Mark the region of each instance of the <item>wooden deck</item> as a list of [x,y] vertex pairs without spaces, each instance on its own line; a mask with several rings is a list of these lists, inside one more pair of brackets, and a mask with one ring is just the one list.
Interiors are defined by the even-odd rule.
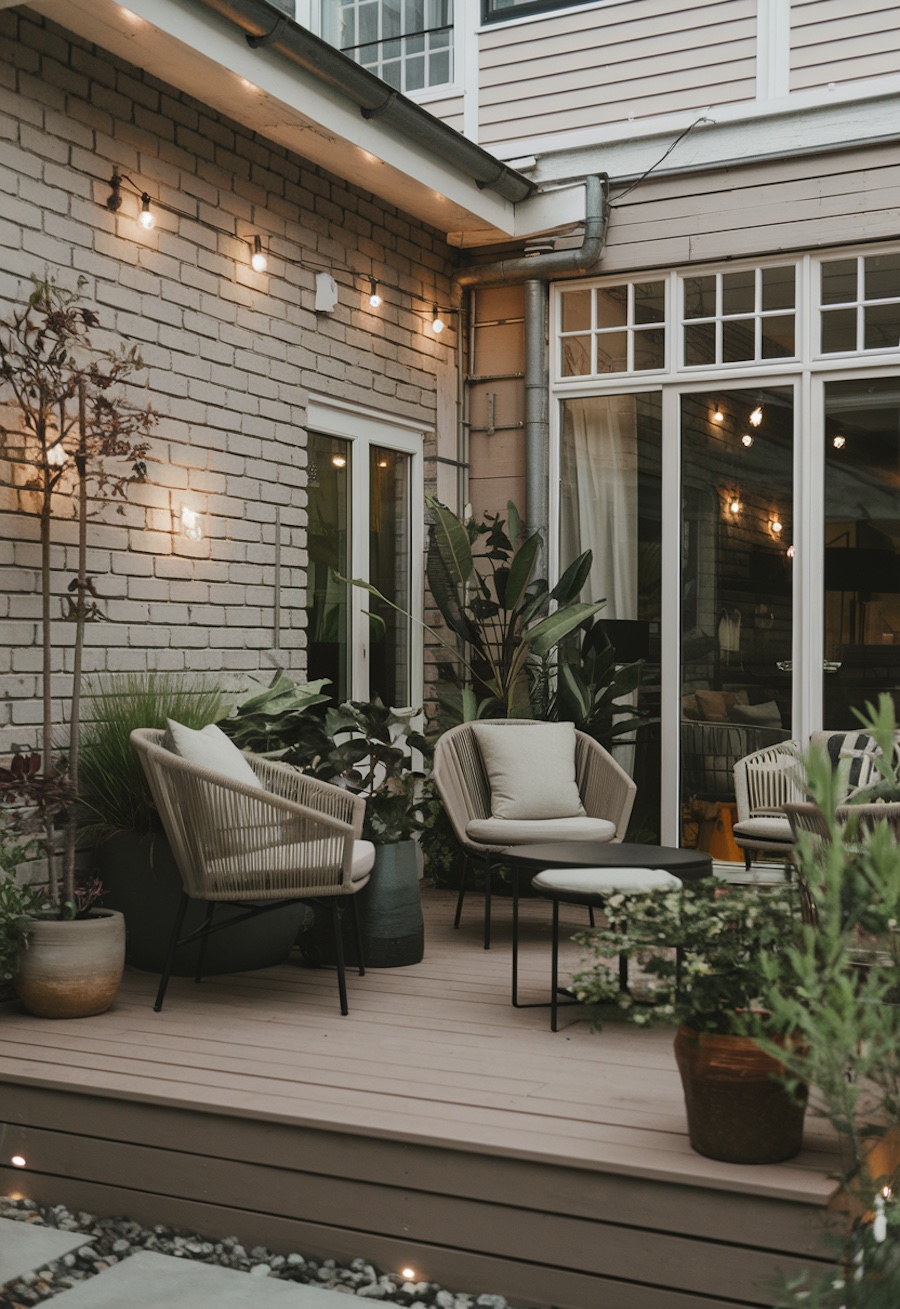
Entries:
[[[340,1018],[333,972],[288,965],[203,982],[173,979],[163,1014],[152,1013],[156,977],[131,970],[111,1012],[75,1022],[41,1021],[10,1007],[0,1018],[0,1180],[5,1190],[108,1214],[118,1213],[323,1256],[365,1256],[388,1270],[411,1267],[453,1289],[503,1293],[513,1304],[578,1309],[712,1309],[716,1306],[770,1306],[773,1277],[825,1258],[822,1225],[835,1160],[827,1136],[811,1124],[804,1153],[787,1166],[738,1167],[703,1159],[689,1150],[670,1032],[615,1025],[596,1035],[580,1022],[552,1035],[546,1009],[513,1009],[509,1002],[509,901],[495,901],[495,948],[480,948],[480,899],[467,903],[462,930],[451,931],[453,896],[425,888],[427,956],[417,967],[349,975],[351,1015]],[[549,905],[524,903],[523,998],[546,996],[549,970]],[[17,1151],[28,1159],[27,1173],[4,1166]],[[582,925],[581,910],[570,909],[572,931]]]

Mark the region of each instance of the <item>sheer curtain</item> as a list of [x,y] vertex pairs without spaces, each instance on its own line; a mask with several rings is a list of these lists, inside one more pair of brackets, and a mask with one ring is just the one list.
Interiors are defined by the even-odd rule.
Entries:
[[[606,599],[600,617],[609,620],[636,620],[638,613],[638,466],[636,397],[618,395],[565,401],[563,407],[560,530],[561,565],[565,568],[582,550],[593,550],[592,568],[583,596],[589,600]],[[629,774],[634,772],[635,746],[629,741],[616,742],[612,753]],[[618,701],[624,714],[635,701],[634,694]]]
[[638,467],[636,397],[620,395],[566,401],[563,406],[560,529],[561,563],[564,568],[583,550],[593,550],[592,570],[584,594],[586,599],[607,599],[602,617],[611,620],[632,620],[637,618],[638,578]]

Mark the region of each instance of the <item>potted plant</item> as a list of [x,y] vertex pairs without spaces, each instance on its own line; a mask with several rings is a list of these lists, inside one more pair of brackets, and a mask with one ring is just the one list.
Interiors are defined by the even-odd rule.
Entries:
[[[760,998],[768,981],[762,961],[785,951],[802,932],[798,896],[792,887],[733,886],[717,879],[702,879],[673,890],[610,898],[607,905],[612,924],[578,938],[591,949],[595,961],[573,981],[577,998],[588,1005],[617,1004],[637,1024],[661,1020],[678,1022],[674,1050],[684,1089],[690,1143],[699,1153],[732,1163],[770,1163],[790,1158],[800,1150],[807,1093],[799,1079],[784,1083],[782,1051],[791,1049],[796,1038],[795,1025],[787,1012],[763,1014]],[[639,965],[647,979],[642,1003],[619,990],[619,970],[609,961],[619,954]],[[754,1023],[760,1023],[768,1036],[768,1050],[755,1040]]]
[[[80,799],[82,836],[94,846],[99,876],[105,890],[105,903],[124,914],[126,926],[126,960],[132,966],[154,972],[162,971],[172,926],[182,891],[181,877],[140,763],[129,742],[134,728],[164,728],[170,718],[197,730],[217,720],[227,707],[221,690],[202,677],[170,672],[99,675],[87,681],[87,704],[81,735]],[[269,966],[288,956],[303,917],[303,908],[294,904],[244,922],[239,932],[219,931],[209,937],[203,966],[206,974],[242,971]],[[200,946],[194,942],[177,950],[173,968],[175,975],[195,975]],[[185,934],[201,926],[205,907],[198,902],[190,905],[184,927]],[[223,905],[219,911],[222,922],[242,911]]]
[[[20,830],[38,834],[47,871],[46,909],[29,922],[29,945],[19,977],[19,991],[28,1009],[40,1015],[69,1017],[102,1011],[111,1001],[120,976],[125,933],[120,918],[110,910],[91,908],[91,896],[80,893],[76,871],[77,806],[82,665],[86,625],[103,617],[95,579],[88,574],[87,534],[96,504],[125,497],[129,484],[146,476],[147,435],[155,419],[151,410],[128,400],[124,385],[143,364],[135,347],[105,348],[94,337],[100,326],[97,314],[82,301],[83,278],[74,293],[47,279],[34,278],[28,300],[0,325],[0,453],[16,473],[21,507],[39,517],[43,726],[40,751],[20,751],[3,777],[4,822]],[[54,634],[52,580],[53,522],[58,513],[76,520],[78,566],[65,594],[65,617],[74,628],[68,745],[66,758],[59,760],[53,738]],[[58,836],[63,832],[61,868]]]
[[33,859],[37,852],[34,839],[20,838],[7,828],[0,831],[0,1002],[15,995],[14,981],[18,971],[20,957],[28,942],[28,917],[40,910],[42,900],[39,889],[28,882],[19,883],[16,876],[19,866]]

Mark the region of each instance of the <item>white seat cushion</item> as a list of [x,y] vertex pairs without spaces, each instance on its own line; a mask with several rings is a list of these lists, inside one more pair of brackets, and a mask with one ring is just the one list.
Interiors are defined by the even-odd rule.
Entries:
[[511,845],[560,840],[588,840],[606,842],[613,840],[616,831],[615,824],[605,819],[585,817],[521,820],[494,818],[472,820],[466,827],[467,836],[473,841],[482,844],[501,847]]
[[616,894],[638,894],[660,889],[674,889],[681,886],[681,879],[664,870],[641,868],[582,868],[578,869],[543,870],[532,879],[533,889],[549,894],[583,895],[589,897]]
[[[276,868],[280,871],[297,870],[301,872],[310,868],[310,856],[315,846],[310,842],[264,847],[258,849],[232,853],[227,856],[210,860],[209,869],[213,876],[236,877]],[[370,841],[358,840],[354,842],[350,879],[353,883],[366,881],[373,866],[375,858],[375,847]]]
[[575,729],[571,722],[552,723],[524,721],[520,724],[483,722],[472,725],[491,790],[492,817],[513,820],[555,819],[579,817],[585,814],[576,780],[575,763]]
[[794,840],[792,829],[789,820],[785,817],[780,817],[772,815],[745,819],[733,826],[733,834],[738,841],[742,838],[750,844],[755,839],[769,843],[773,842],[793,846]]

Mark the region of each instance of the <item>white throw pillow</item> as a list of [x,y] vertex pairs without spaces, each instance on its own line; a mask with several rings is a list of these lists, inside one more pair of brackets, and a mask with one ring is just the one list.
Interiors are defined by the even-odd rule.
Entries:
[[495,725],[487,723],[472,724],[491,789],[492,817],[518,820],[581,817],[586,814],[577,788],[575,769],[575,731],[572,723],[531,723]]
[[225,776],[231,780],[261,790],[265,788],[243,754],[221,729],[211,724],[199,730],[189,728],[167,718],[167,728],[174,753],[190,762]]

